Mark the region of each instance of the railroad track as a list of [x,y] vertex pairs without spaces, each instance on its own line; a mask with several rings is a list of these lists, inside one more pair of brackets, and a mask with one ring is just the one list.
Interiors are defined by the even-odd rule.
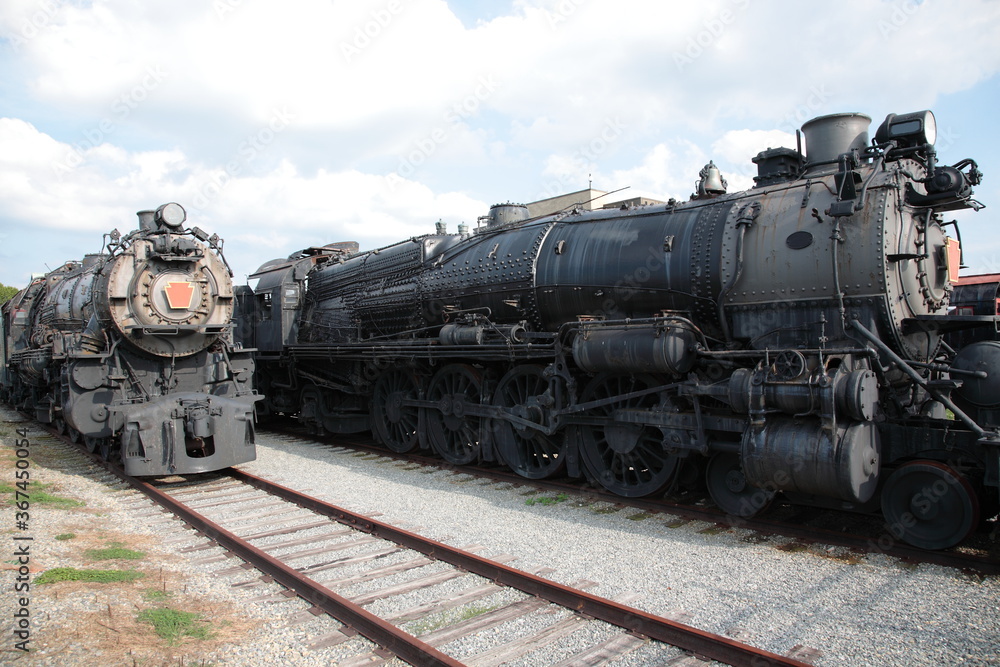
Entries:
[[[722,529],[741,528],[765,535],[778,535],[793,540],[795,544],[784,545],[787,549],[817,544],[846,548],[857,554],[880,553],[912,564],[925,563],[955,568],[964,572],[982,575],[1000,575],[1000,541],[982,540],[987,546],[973,547],[962,546],[944,551],[928,551],[902,543],[880,525],[874,526],[869,517],[832,510],[789,506],[782,512],[771,512],[749,519],[729,515],[715,507],[664,498],[625,498],[577,481],[562,479],[528,480],[506,469],[474,466],[456,466],[433,457],[416,453],[398,454],[369,440],[334,435],[326,436],[308,435],[295,428],[269,425],[269,430],[288,436],[370,452],[402,461],[449,470],[501,482],[534,487],[544,492],[572,492],[635,509],[677,516],[680,521],[705,521]],[[833,529],[812,523],[832,516],[841,519],[845,525],[861,527],[857,533]]]
[[[486,558],[424,537],[240,471],[230,470],[208,483],[152,484],[122,476],[128,483],[218,545],[225,548],[312,605],[303,618],[326,613],[345,625],[312,644],[317,649],[347,640],[357,632],[379,646],[371,654],[360,656],[352,664],[381,664],[396,656],[413,665],[496,665],[515,660],[531,660],[531,652],[542,650],[585,625],[605,625],[592,633],[603,638],[557,664],[592,666],[629,653],[647,642],[661,642],[682,649],[668,664],[681,665],[707,659],[733,665],[807,665],[797,657],[817,654],[797,646],[788,657],[762,651],[732,638],[710,633],[585,592],[587,581],[569,587],[507,565],[502,558]],[[533,615],[557,619],[531,635],[457,659],[445,651],[452,642],[487,632],[501,624]],[[419,620],[472,605],[491,596],[512,600],[453,624],[415,636],[401,628],[419,626]],[[448,586],[446,596],[379,616],[368,610],[391,598],[459,579],[468,581],[460,591]],[[280,503],[289,503],[309,513],[287,523],[279,519]],[[355,594],[344,593],[363,581],[367,592]],[[399,583],[402,572],[412,575]],[[241,585],[255,585],[255,579]]]
[[[541,577],[552,569],[524,572],[505,564],[509,557],[485,558],[326,502],[293,489],[235,469],[152,483],[126,476],[121,468],[83,451],[53,429],[37,425],[110,472],[206,538],[207,542],[182,550],[192,552],[219,546],[246,562],[217,571],[221,577],[255,568],[261,573],[234,585],[248,587],[276,581],[287,590],[282,595],[267,594],[261,600],[299,596],[310,608],[289,618],[289,625],[325,614],[342,625],[310,644],[315,650],[341,644],[360,634],[375,643],[371,651],[337,663],[344,666],[385,664],[395,657],[414,665],[498,665],[522,659],[527,664],[604,665],[652,643],[662,644],[661,655],[675,647],[671,658],[655,662],[681,667],[714,661],[732,665],[784,665],[802,667],[821,653],[810,647],[794,646],[785,656],[762,650],[734,638],[708,632],[627,605],[627,600],[613,601],[585,592],[594,582],[580,581],[568,586]],[[532,615],[542,618],[537,631],[501,645],[453,657],[445,651],[451,643],[486,633],[507,622],[525,619]],[[461,590],[393,612],[377,614],[368,609],[386,600],[460,579],[469,580]],[[465,614],[466,618],[415,636],[401,627],[450,610],[457,610],[493,596],[502,602]],[[599,638],[590,645],[556,661],[533,661],[531,656],[578,630]],[[367,584],[367,592],[342,594],[358,583]],[[415,574],[404,582],[381,583],[405,573]],[[210,560],[229,561],[227,556],[213,556]]]

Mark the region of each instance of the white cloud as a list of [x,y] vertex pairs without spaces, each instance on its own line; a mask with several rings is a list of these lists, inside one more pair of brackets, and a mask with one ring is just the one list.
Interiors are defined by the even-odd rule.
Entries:
[[626,197],[642,195],[662,199],[674,198],[684,201],[694,190],[694,184],[702,167],[710,160],[701,148],[692,142],[683,140],[676,140],[654,146],[643,158],[641,163],[630,169],[614,171],[608,179],[610,189],[629,186],[630,190]]
[[721,159],[733,163],[749,163],[753,157],[766,148],[788,147],[795,148],[796,144],[796,139],[794,135],[778,130],[763,131],[757,130],[732,130],[725,133],[716,141],[712,145],[712,151],[716,159]]
[[[1000,69],[1000,51],[991,47],[1000,17],[1000,3],[967,2],[954,4],[847,0],[817,21],[802,21],[797,4],[722,0],[695,4],[553,0],[515,2],[515,13],[466,29],[442,0],[330,3],[323,0],[296,0],[282,5],[246,0],[139,5],[122,0],[95,0],[89,3],[15,1],[0,14],[4,33],[18,38],[23,67],[38,99],[85,116],[127,124],[158,123],[180,134],[214,135],[216,142],[191,142],[183,148],[198,159],[212,159],[196,150],[266,123],[275,108],[288,108],[295,116],[295,133],[328,130],[367,134],[392,153],[435,128],[450,109],[472,98],[476,103],[473,118],[487,111],[503,114],[506,144],[548,152],[572,150],[606,118],[621,118],[636,140],[692,129],[712,133],[725,118],[745,118],[748,125],[763,129],[765,122],[789,132],[809,117],[866,104],[892,110],[927,107],[937,94],[966,87]],[[45,22],[24,40],[24,21],[42,14]],[[935,45],[917,64],[911,45],[920,43]],[[948,53],[977,53],[958,64]]]
[[794,135],[780,130],[731,130],[723,134],[711,147],[713,159],[727,180],[729,191],[736,191],[750,188],[754,186],[753,178],[757,173],[757,167],[751,160],[760,152],[768,148],[786,147],[796,148],[796,139]]
[[472,223],[489,209],[485,203],[456,192],[436,193],[415,181],[350,170],[303,175],[286,159],[262,174],[237,174],[191,162],[179,151],[147,151],[134,153],[106,143],[80,151],[53,139],[19,119],[0,118],[0,189],[7,223],[48,228],[50,234],[89,232],[91,239],[117,226],[123,232],[134,227],[134,212],[176,200],[188,210],[189,222],[230,240],[226,250],[235,269],[246,273],[267,260],[306,246],[345,240],[358,240],[363,247],[375,247],[434,231],[434,222],[442,218],[454,228],[462,221]]
[[[0,5],[0,36],[9,40],[0,60],[10,73],[0,114],[28,119],[0,121],[0,206],[3,224],[99,230],[133,220],[132,211],[175,198],[225,231],[231,247],[251,245],[250,256],[280,226],[274,250],[352,236],[375,245],[429,230],[438,217],[472,222],[489,201],[580,189],[592,177],[596,188],[630,187],[638,195],[687,198],[704,163],[714,158],[734,190],[752,185],[752,156],[769,146],[794,145],[794,130],[811,117],[841,111],[863,111],[878,121],[884,113],[933,107],[936,98],[980,83],[1000,71],[1000,52],[994,44],[1000,23],[1000,3],[975,0],[932,2],[848,0],[803,14],[800,3],[711,0],[700,3],[652,3],[647,0],[515,0],[509,15],[462,24],[443,0],[376,0],[365,2],[227,0],[136,3],[126,0],[8,0]],[[272,125],[279,112],[290,119],[277,131]],[[392,171],[402,177],[394,189],[385,186]],[[621,128],[609,140],[609,123]]]

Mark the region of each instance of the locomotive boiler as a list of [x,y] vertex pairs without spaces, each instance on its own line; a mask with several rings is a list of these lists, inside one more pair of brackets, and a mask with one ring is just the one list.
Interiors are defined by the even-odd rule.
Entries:
[[956,222],[944,219],[949,211],[982,207],[971,196],[982,175],[972,159],[945,166],[937,161],[933,113],[889,114],[869,141],[870,118],[857,112],[820,117],[802,126],[806,147],[766,149],[754,158],[758,171],[753,189],[729,194],[714,164],[707,165],[690,201],[593,211],[576,207],[530,219],[524,206],[496,205],[475,230],[428,235],[363,253],[340,246],[308,249],[260,267],[257,286],[240,293],[242,329],[258,352],[259,379],[268,411],[292,413],[314,429],[343,433],[369,429],[392,451],[429,448],[451,463],[501,462],[529,479],[561,474],[584,476],[623,497],[649,495],[702,478],[717,505],[743,518],[761,511],[778,493],[795,502],[882,513],[893,536],[926,548],[957,545],[995,511],[998,494],[1000,344],[986,342],[955,349],[944,336],[968,328],[996,326],[996,318],[949,313],[949,299],[962,260]]
[[255,459],[253,370],[252,354],[233,345],[231,332],[234,297],[231,273],[222,254],[221,240],[195,227],[185,229],[186,213],[180,205],[172,202],[152,211],[139,212],[139,228],[123,237],[116,230],[106,235],[103,251],[66,264],[38,278],[2,306],[3,362],[0,390],[5,401],[32,414],[109,460],[120,458],[128,475],[147,476],[212,471]]

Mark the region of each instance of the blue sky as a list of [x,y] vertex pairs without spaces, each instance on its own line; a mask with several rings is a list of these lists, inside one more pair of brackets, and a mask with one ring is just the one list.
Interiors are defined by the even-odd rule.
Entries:
[[722,170],[732,190],[752,186],[752,156],[769,146],[794,145],[794,130],[811,117],[848,110],[872,116],[872,134],[885,115],[931,108],[938,118],[940,161],[977,160],[986,178],[975,194],[987,209],[959,217],[970,272],[999,271],[1000,137],[995,114],[1000,100],[1000,3],[993,1],[844,0],[834,3],[750,0],[719,0],[696,3],[628,0],[375,0],[293,0],[279,4],[262,0],[4,0],[0,13],[0,283],[22,286],[31,274],[101,249],[101,233],[134,228],[136,211],[174,200],[187,207],[190,222],[221,236],[239,282],[265,261],[307,246],[353,239],[367,249],[433,231],[435,221],[472,224],[496,202],[533,200],[588,186],[657,198],[688,198],[700,168],[711,158]]

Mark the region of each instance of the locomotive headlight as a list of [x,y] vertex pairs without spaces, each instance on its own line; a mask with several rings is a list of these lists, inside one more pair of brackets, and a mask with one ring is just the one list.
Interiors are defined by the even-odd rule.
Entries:
[[891,140],[896,141],[897,147],[910,147],[936,143],[936,121],[933,113],[929,110],[904,114],[889,114],[875,133],[875,138],[878,143],[885,143]]
[[186,219],[186,211],[182,206],[176,203],[169,203],[161,206],[157,209],[155,214],[157,221],[168,227],[175,228],[179,227]]

